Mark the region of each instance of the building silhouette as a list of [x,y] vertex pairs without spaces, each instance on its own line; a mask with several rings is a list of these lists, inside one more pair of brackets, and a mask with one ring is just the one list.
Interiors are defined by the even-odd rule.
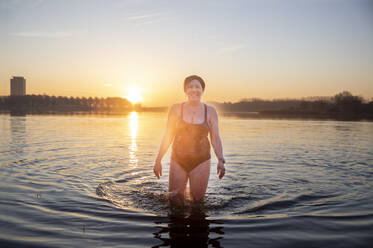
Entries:
[[10,81],[10,95],[13,96],[24,96],[26,93],[26,81],[24,77],[16,77],[14,76]]

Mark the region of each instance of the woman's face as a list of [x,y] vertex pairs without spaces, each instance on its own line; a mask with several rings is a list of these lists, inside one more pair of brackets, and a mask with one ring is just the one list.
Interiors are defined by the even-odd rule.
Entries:
[[202,95],[203,91],[202,87],[199,81],[195,79],[194,79],[187,84],[185,92],[187,95],[189,100],[193,101],[200,100],[200,99]]

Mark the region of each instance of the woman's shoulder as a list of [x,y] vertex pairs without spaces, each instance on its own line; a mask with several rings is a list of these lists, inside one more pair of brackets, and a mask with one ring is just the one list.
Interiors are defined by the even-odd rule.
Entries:
[[172,105],[171,106],[169,109],[169,113],[175,115],[179,116],[181,111],[180,112],[181,108],[181,105],[184,103],[176,103]]
[[218,118],[217,112],[214,106],[213,106],[206,104],[205,104],[207,108],[207,119],[210,125],[212,125]]
[[170,109],[174,111],[177,110],[181,109],[181,107],[183,103],[182,102],[180,103],[175,103],[172,105],[171,105]]
[[175,103],[170,107],[173,108],[180,108],[183,103],[181,102],[179,103]]
[[217,112],[214,106],[209,105],[205,103],[203,104],[205,104],[207,108],[207,112],[212,114],[216,114]]

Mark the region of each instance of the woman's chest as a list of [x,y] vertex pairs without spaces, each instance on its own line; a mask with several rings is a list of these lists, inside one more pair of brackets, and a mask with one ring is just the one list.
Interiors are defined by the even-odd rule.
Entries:
[[184,110],[182,117],[183,121],[187,123],[198,124],[203,123],[205,118],[204,118],[205,116],[203,112],[204,111],[198,111]]

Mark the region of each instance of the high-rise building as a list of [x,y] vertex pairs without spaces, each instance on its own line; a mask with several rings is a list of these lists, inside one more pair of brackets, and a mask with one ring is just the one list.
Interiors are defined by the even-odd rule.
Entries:
[[13,77],[10,81],[10,95],[13,96],[22,96],[26,94],[26,81],[24,77]]

